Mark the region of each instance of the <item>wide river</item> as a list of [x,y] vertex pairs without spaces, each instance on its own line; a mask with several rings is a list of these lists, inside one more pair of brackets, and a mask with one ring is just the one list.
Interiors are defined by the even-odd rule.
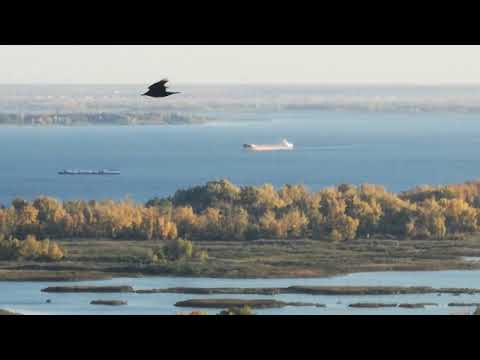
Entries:
[[[129,196],[138,201],[145,201],[155,196],[168,196],[179,188],[200,184],[213,179],[227,178],[239,185],[256,185],[268,182],[278,186],[288,183],[302,183],[315,190],[327,186],[343,183],[361,184],[366,182],[385,185],[390,191],[403,191],[420,184],[445,184],[477,179],[480,174],[480,123],[478,114],[435,112],[403,113],[397,112],[297,111],[208,114],[224,121],[198,126],[78,127],[0,127],[0,203],[8,204],[16,195],[30,200],[39,195],[48,195],[63,199],[81,198],[85,199],[122,198]],[[174,308],[175,301],[199,296],[176,294],[44,294],[39,290],[53,283],[0,282],[0,308],[12,309],[23,313],[82,314],[174,314],[188,309]],[[92,282],[100,284],[130,284],[137,288],[155,288],[179,286],[228,287],[287,286],[297,284],[364,285],[421,285],[439,287],[480,287],[480,271],[443,271],[439,272],[396,272],[362,273],[325,279],[244,280],[161,277]],[[325,303],[327,308],[293,307],[257,311],[261,314],[445,314],[473,312],[473,308],[454,308],[446,306],[449,302],[480,302],[480,295],[433,295],[365,296],[350,297],[342,296],[280,295],[274,297],[281,300]],[[360,302],[434,302],[440,305],[419,309],[350,309],[347,304]],[[242,149],[242,143],[276,143],[284,137],[296,145],[293,151],[254,153]],[[70,168],[85,169],[113,168],[122,171],[120,176],[59,176],[57,171]],[[122,307],[93,306],[88,303],[97,298],[128,300],[129,305]],[[244,295],[249,298],[264,298],[264,296]],[[44,303],[49,297],[53,304]]]
[[[66,199],[76,198],[91,199],[131,197],[138,201],[145,201],[153,197],[170,195],[179,188],[200,184],[212,179],[227,178],[240,185],[271,183],[278,186],[288,183],[302,183],[315,190],[327,186],[343,183],[361,184],[366,182],[385,185],[390,191],[402,191],[417,185],[451,183],[477,179],[480,175],[480,158],[477,153],[480,143],[480,123],[478,114],[421,112],[417,113],[325,111],[303,111],[258,112],[228,114],[216,113],[208,115],[230,121],[190,126],[72,127],[0,127],[0,202],[7,204],[16,196],[30,199],[41,194]],[[284,137],[295,144],[295,151],[253,153],[242,149],[242,143],[267,143],[278,142]],[[111,168],[121,170],[121,176],[57,176],[59,169],[94,169]]]
[[[90,294],[78,293],[74,294],[42,293],[41,289],[48,286],[63,285],[130,285],[137,289],[176,287],[283,287],[292,285],[407,286],[420,286],[470,288],[480,288],[480,271],[422,271],[420,272],[381,272],[359,273],[329,278],[287,279],[230,279],[168,277],[118,278],[114,280],[60,283],[56,282],[0,282],[0,309],[9,309],[25,314],[166,314],[174,315],[179,312],[187,312],[195,309],[174,307],[175,302],[188,299],[205,298],[256,298],[260,299],[273,298],[278,300],[317,303],[325,304],[326,308],[289,306],[277,309],[254,310],[259,315],[279,314],[284,315],[318,315],[389,314],[436,315],[459,314],[472,314],[476,307],[448,307],[449,302],[466,303],[480,302],[480,294],[472,295],[463,294],[458,296],[446,294],[393,295],[385,296],[327,296],[288,294],[271,296],[257,295],[202,295],[180,294],[137,294],[133,293],[119,294]],[[428,306],[422,309],[387,308],[367,309],[349,308],[348,304],[357,302],[412,303],[422,302],[435,303],[438,306]],[[128,305],[115,307],[96,305],[89,305],[90,301],[99,299],[115,299],[128,301]],[[217,314],[222,309],[207,309],[208,314]],[[45,303],[48,298],[52,303]]]

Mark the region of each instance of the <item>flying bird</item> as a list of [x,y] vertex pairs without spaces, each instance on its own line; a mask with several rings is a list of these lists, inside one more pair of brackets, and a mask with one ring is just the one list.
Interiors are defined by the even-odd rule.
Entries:
[[149,86],[149,90],[145,93],[141,95],[143,96],[147,96],[159,98],[157,97],[165,97],[170,95],[180,93],[178,92],[173,92],[167,91],[167,87],[166,84],[168,81],[168,79],[162,79],[162,80]]

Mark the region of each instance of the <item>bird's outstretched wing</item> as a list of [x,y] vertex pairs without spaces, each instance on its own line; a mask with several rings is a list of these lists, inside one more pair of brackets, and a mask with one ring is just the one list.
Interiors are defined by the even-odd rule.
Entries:
[[162,79],[162,80],[149,86],[149,89],[158,88],[167,88],[166,84],[168,81],[168,79]]

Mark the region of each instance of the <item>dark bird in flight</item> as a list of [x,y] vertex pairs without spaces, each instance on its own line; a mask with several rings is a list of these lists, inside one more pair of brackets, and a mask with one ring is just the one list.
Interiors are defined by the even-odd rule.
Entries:
[[170,95],[180,93],[178,92],[173,92],[167,91],[167,87],[166,84],[168,81],[168,79],[162,79],[162,80],[149,86],[149,90],[145,93],[141,95],[145,96],[156,97],[156,98],[161,97],[165,97]]

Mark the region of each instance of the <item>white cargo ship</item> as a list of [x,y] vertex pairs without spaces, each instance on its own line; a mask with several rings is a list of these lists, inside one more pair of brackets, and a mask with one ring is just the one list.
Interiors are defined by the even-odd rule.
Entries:
[[265,151],[286,150],[292,150],[294,146],[285,139],[284,139],[278,144],[244,144],[243,147],[250,150],[257,151]]

